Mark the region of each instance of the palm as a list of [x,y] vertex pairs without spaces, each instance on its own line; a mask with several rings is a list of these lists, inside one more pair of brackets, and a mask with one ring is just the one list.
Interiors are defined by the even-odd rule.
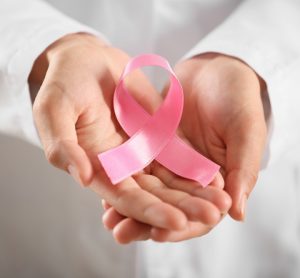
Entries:
[[[222,56],[208,62],[200,56],[184,62],[177,67],[177,73],[182,83],[185,94],[185,106],[181,126],[185,135],[196,148],[201,152],[221,165],[226,180],[225,187],[233,199],[233,207],[231,211],[234,218],[241,219],[242,212],[237,213],[237,199],[241,199],[241,194],[249,195],[251,189],[254,185],[259,167],[262,152],[264,147],[265,133],[266,128],[264,118],[263,108],[260,95],[260,84],[256,75],[249,67],[237,60]],[[246,177],[250,181],[245,193],[241,186]],[[195,73],[192,77],[185,74],[191,72]]]
[[[79,143],[93,159],[98,154],[121,144],[128,139],[128,137],[118,123],[113,111],[113,96],[116,85],[123,70],[130,58],[125,53],[118,49],[111,48],[106,50],[105,56],[107,57],[107,61],[108,67],[103,65],[103,70],[100,69],[98,78],[94,79],[90,78],[85,80],[82,86],[89,95],[88,98],[79,90],[75,93],[76,97],[76,101],[82,110],[82,112],[78,118],[76,125],[76,130]],[[128,82],[129,90],[140,103],[150,112],[154,110],[160,102],[160,96],[154,89],[141,72],[137,72],[130,76]],[[100,63],[97,67],[101,67]]]

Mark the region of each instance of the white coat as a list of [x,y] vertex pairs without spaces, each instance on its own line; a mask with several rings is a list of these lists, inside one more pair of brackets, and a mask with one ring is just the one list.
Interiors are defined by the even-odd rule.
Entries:
[[105,37],[109,42],[133,55],[145,52],[152,52],[164,56],[174,65],[178,59],[209,51],[219,52],[237,57],[246,62],[267,82],[272,114],[268,118],[271,137],[269,141],[270,157],[267,168],[262,171],[257,186],[249,201],[245,223],[236,223],[228,217],[207,236],[175,244],[158,244],[151,242],[143,242],[124,247],[114,243],[109,232],[102,229],[100,201],[93,193],[79,188],[64,174],[48,166],[40,150],[16,139],[1,136],[0,144],[0,277],[65,277],[184,278],[239,278],[300,277],[300,108],[300,97],[298,81],[300,76],[300,0],[146,0],[142,1],[124,0],[50,0],[51,6],[38,0],[0,0],[0,131],[7,135],[16,136],[39,146],[39,142],[33,122],[27,80],[33,62],[48,45],[68,33],[89,32]]

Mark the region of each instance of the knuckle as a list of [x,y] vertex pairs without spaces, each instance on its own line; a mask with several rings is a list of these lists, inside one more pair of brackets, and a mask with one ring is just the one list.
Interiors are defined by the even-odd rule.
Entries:
[[243,170],[241,173],[242,176],[246,182],[246,193],[249,195],[256,183],[258,179],[258,171],[252,170]]
[[52,81],[45,84],[43,84],[43,89],[46,91],[55,92],[61,94],[63,94],[66,90],[65,85],[62,81],[58,80],[52,80]]
[[258,172],[247,172],[247,174],[246,174],[249,181],[249,192],[250,192],[256,183],[258,179]]
[[117,191],[117,195],[115,200],[115,204],[116,208],[123,209],[123,208],[128,206],[128,203],[132,201],[134,193],[134,190],[130,188],[121,188]]
[[47,161],[54,166],[63,170],[66,170],[67,165],[65,165],[67,161],[66,158],[67,155],[70,150],[69,149],[70,145],[72,144],[72,140],[64,140],[48,141],[48,142],[44,140],[44,145],[47,147],[44,147],[44,151]]
[[37,96],[33,105],[33,112],[34,116],[38,116],[41,114],[50,113],[57,107],[63,103],[63,98],[65,90],[65,88],[62,82],[56,81],[52,81],[50,82],[44,83],[39,91]]
[[45,114],[45,111],[49,110],[49,103],[47,101],[43,100],[43,102],[40,98],[36,98],[35,102],[33,103],[33,107],[32,109],[34,118],[36,118],[43,114],[44,112]]
[[227,178],[227,180],[235,181],[235,185],[238,185],[243,184],[244,188],[246,194],[249,195],[254,187],[258,179],[259,171],[258,169],[248,169],[236,168],[231,170]]
[[58,166],[59,164],[59,160],[60,148],[59,143],[50,143],[45,149],[45,154],[47,161],[55,166]]

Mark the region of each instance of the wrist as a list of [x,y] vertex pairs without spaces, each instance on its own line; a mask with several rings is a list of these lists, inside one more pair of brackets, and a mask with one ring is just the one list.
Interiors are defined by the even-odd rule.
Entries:
[[266,83],[262,77],[250,66],[244,61],[241,59],[237,57],[232,56],[221,53],[213,52],[207,52],[209,53],[204,53],[193,57],[193,58],[190,59],[194,59],[201,65],[199,66],[205,67],[209,63],[218,59],[219,63],[227,64],[229,67],[237,69],[237,71],[242,71],[254,77],[253,79],[256,79],[259,84],[260,88],[261,93],[262,92],[266,91]]
[[33,102],[36,96],[37,92],[36,88],[40,87],[43,82],[51,60],[55,56],[60,55],[65,52],[72,48],[84,45],[87,48],[97,45],[102,47],[106,45],[102,40],[90,34],[84,33],[73,33],[75,34],[70,34],[63,37],[57,40],[46,48],[38,57],[35,61],[32,67],[31,71],[29,75],[28,80],[32,102]]

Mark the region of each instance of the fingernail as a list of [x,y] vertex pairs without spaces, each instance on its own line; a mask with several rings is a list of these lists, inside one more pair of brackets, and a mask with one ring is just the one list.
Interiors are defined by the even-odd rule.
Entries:
[[83,185],[83,184],[80,177],[78,172],[76,168],[75,166],[74,168],[74,166],[70,164],[67,168],[69,173],[77,183],[79,183],[82,187]]
[[247,199],[248,199],[246,194],[244,194],[241,200],[241,205],[240,210],[242,217],[242,221],[246,220],[245,219],[245,215],[246,205]]

